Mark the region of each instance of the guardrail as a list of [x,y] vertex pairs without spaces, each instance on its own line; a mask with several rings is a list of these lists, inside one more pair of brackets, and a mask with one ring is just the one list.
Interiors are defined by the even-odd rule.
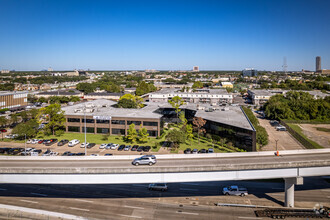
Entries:
[[[0,160],[36,160],[53,161],[70,160],[131,160],[139,157],[143,155],[117,155],[115,156],[0,156]],[[270,156],[275,156],[273,151],[264,151],[260,152],[248,152],[226,153],[199,154],[170,154],[156,155],[157,159],[190,159],[194,158],[196,159],[219,158],[234,158],[247,157]],[[330,149],[311,149],[307,150],[305,149],[303,150],[293,150],[279,151],[280,156],[288,155],[311,154],[315,154],[330,153]]]

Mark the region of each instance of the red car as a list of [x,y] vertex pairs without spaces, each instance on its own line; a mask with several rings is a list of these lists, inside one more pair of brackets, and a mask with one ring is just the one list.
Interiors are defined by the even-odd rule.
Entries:
[[0,132],[7,132],[7,130],[5,129],[0,129]]

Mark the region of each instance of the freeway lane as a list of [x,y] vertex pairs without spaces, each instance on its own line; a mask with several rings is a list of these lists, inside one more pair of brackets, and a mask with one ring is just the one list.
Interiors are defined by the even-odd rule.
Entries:
[[[277,156],[263,156],[253,157],[231,158],[213,158],[201,159],[197,158],[185,159],[158,159],[156,164],[151,167],[188,167],[217,166],[245,165],[272,164],[300,162],[323,161],[330,161],[330,153],[323,153],[325,154],[295,155],[290,155],[275,157]],[[130,168],[141,169],[147,166],[142,166],[136,167],[131,165],[131,160],[111,160],[111,158],[108,160],[81,160],[63,161],[59,160],[55,161],[34,161],[28,160],[24,161],[20,160],[0,160],[0,171],[2,167],[3,168]]]

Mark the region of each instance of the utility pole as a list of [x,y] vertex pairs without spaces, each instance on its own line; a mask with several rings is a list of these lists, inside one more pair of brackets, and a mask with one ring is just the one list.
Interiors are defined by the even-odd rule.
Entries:
[[278,151],[277,144],[279,140],[277,139],[275,140],[276,144],[276,153]]
[[25,136],[25,157],[27,155],[26,152],[26,133]]

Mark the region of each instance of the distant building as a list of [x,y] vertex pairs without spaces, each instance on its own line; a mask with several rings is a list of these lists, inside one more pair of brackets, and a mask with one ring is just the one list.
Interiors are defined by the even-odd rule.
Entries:
[[48,69],[48,72],[52,72],[53,70],[50,66]]
[[1,91],[0,94],[0,109],[8,108],[9,109],[17,109],[24,108],[27,104],[27,98],[28,92],[5,91]]
[[316,70],[317,72],[321,71],[321,58],[322,57],[318,56],[316,58]]
[[222,87],[225,88],[233,88],[233,84],[230,82],[221,82]]
[[199,72],[199,66],[194,66],[193,68],[193,72]]
[[84,99],[88,100],[105,99],[118,101],[120,98],[120,97],[124,95],[124,93],[116,93],[100,92],[96,92],[92,93],[89,93],[85,95],[84,94]]
[[252,68],[247,68],[243,70],[242,73],[243,73],[243,77],[249,76],[250,77],[257,76],[258,72],[258,71]]
[[82,97],[83,95],[83,93],[77,90],[57,90],[55,91],[51,91],[41,92],[35,95],[38,98],[45,97],[43,98],[48,98],[52,96],[66,96],[70,97],[71,96],[75,96]]
[[10,73],[10,71],[8,70],[1,70],[1,73]]
[[75,71],[69,72],[68,72],[63,73],[67,76],[79,76],[79,73],[76,69]]

